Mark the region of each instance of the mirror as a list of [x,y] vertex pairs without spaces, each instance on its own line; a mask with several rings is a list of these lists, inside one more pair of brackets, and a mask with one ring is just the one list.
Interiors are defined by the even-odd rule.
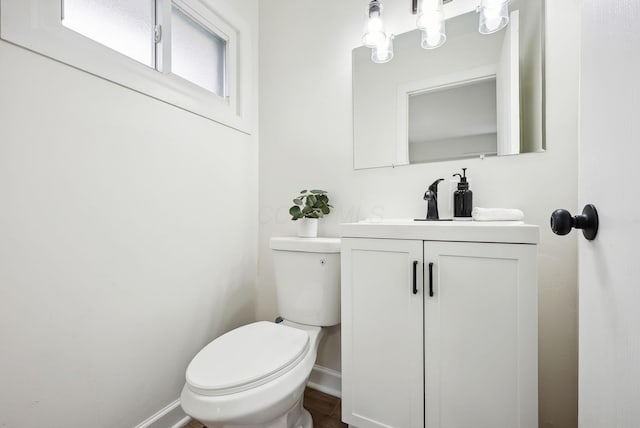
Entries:
[[354,150],[354,168],[358,169],[490,156],[498,156],[545,151],[544,128],[544,0],[512,0],[510,7],[510,24],[495,34],[485,35],[478,33],[478,13],[472,11],[446,20],[447,40],[443,46],[430,51],[420,47],[420,30],[415,30],[396,36],[394,40],[394,58],[388,63],[378,64],[371,62],[371,48],[360,47],[353,50]]

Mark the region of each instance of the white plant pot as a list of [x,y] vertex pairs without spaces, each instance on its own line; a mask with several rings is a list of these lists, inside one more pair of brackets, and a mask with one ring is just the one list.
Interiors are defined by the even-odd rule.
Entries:
[[318,218],[302,218],[298,220],[299,225],[298,236],[305,238],[313,238],[317,237],[318,223]]

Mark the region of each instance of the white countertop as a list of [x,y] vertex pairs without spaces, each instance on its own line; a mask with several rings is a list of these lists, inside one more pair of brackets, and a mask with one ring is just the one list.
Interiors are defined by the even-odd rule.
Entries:
[[483,222],[469,221],[415,221],[411,219],[371,219],[353,223],[344,223],[340,225],[340,236],[347,238],[414,239],[421,240],[468,242],[512,243],[539,244],[539,228],[535,225],[531,225],[518,221]]

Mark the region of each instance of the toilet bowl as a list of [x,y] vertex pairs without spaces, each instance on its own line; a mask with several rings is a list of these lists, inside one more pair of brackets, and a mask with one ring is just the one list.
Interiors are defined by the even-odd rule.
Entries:
[[316,359],[318,345],[325,332],[323,327],[340,324],[339,238],[272,238],[270,243],[273,251],[278,295],[278,307],[285,320],[278,324],[264,321],[252,323],[233,330],[212,341],[193,358],[186,371],[186,382],[181,395],[181,405],[186,413],[211,428],[312,428],[313,424],[310,415],[303,407],[303,392]]
[[[216,341],[231,339],[216,349],[203,349],[192,361],[187,370],[187,381],[181,395],[181,404],[186,413],[211,428],[247,426],[262,426],[271,428],[312,427],[303,421],[308,416],[302,408],[302,394],[316,358],[317,346],[325,331],[321,327],[307,326],[285,321],[279,324],[260,322],[241,327],[226,334],[207,346],[217,345]],[[287,346],[285,358],[280,358],[276,352],[280,346]],[[261,357],[252,365],[251,358]],[[219,376],[225,377],[221,382]]]

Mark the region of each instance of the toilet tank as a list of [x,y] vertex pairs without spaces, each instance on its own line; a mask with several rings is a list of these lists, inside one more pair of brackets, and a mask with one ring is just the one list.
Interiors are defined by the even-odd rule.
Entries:
[[340,323],[340,238],[316,238],[274,237],[269,241],[273,256],[279,314],[287,320],[302,324],[318,326],[332,326]]

